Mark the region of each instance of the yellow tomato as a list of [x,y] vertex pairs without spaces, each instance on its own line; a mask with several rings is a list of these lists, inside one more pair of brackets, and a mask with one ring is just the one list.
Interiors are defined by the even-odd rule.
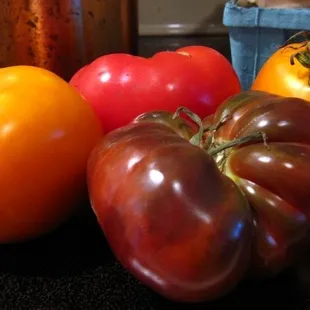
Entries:
[[303,64],[297,59],[298,55],[304,54],[307,58],[307,47],[306,43],[298,43],[290,44],[280,49],[271,56],[263,66],[259,72],[251,88],[254,90],[260,90],[287,97],[297,97],[310,101],[310,70],[305,63]]
[[69,216],[87,195],[86,180],[86,163],[90,152],[103,134],[98,120],[88,103],[66,82],[56,75],[44,69],[28,66],[14,66],[0,69],[0,243],[14,242],[36,237],[53,229]]

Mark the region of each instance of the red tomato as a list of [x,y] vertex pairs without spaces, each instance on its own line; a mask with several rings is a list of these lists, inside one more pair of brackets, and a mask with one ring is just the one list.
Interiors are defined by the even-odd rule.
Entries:
[[167,51],[158,53],[148,59],[127,54],[112,54],[101,57],[79,71],[73,76],[70,82],[91,104],[101,120],[105,133],[125,125],[130,122],[133,118],[146,111],[159,110],[175,111],[178,106],[183,105],[197,113],[200,117],[204,117],[214,112],[217,106],[228,97],[241,91],[240,83],[229,61],[222,55],[213,49],[201,46],[190,46],[179,49],[175,52]]
[[[155,291],[172,300],[193,302],[217,298],[235,287],[247,274],[266,275],[276,275],[295,260],[309,243],[309,237],[310,139],[308,125],[310,121],[310,105],[302,99],[281,97],[258,92],[249,92],[232,97],[221,105],[213,116],[206,120],[206,139],[202,138],[202,132],[193,136],[192,129],[177,119],[168,118],[166,111],[161,119],[161,112],[147,113],[137,118],[133,123],[109,133],[93,151],[88,162],[88,186],[93,209],[108,241],[118,260],[136,277]],[[268,137],[267,146],[261,131]]]

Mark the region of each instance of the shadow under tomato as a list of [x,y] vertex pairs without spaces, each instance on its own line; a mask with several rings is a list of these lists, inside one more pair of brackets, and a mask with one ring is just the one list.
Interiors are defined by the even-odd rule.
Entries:
[[[130,275],[115,259],[100,229],[95,217],[88,209],[81,214],[76,216],[52,233],[34,241],[21,244],[0,246],[0,272],[5,289],[1,290],[0,305],[1,310],[1,297],[4,305],[9,306],[13,309],[27,309],[19,306],[27,302],[28,309],[44,308],[81,309],[140,309],[159,310],[170,309],[174,306],[180,310],[225,310],[235,308],[240,310],[271,309],[305,310],[309,309],[306,304],[310,300],[309,281],[301,280],[300,275],[305,268],[300,269],[299,274],[294,270],[289,270],[274,279],[262,282],[252,281],[246,281],[240,284],[235,290],[218,300],[213,302],[196,304],[181,304],[172,302],[153,292]],[[55,294],[50,294],[51,290]],[[305,282],[309,284],[304,286]]]
[[170,309],[174,306],[180,310],[198,310],[202,309],[215,310],[223,310],[235,308],[240,310],[269,309],[285,309],[294,310],[309,309],[302,306],[305,300],[301,293],[301,291],[295,274],[291,271],[288,271],[274,279],[257,282],[258,281],[245,281],[230,293],[217,300],[208,303],[190,304],[178,304],[157,296],[153,296],[153,305],[154,309]]
[[18,244],[0,245],[0,252],[1,259],[0,270],[1,273],[10,273],[23,276],[33,276],[37,275],[44,276],[58,276],[73,275],[81,272],[88,268],[99,266],[114,259],[111,251],[97,222],[95,217],[89,208],[84,208],[82,212],[74,216],[68,221],[52,232],[44,236],[34,240]]
[[[310,268],[300,267],[299,271],[289,270],[272,280],[260,281],[244,281],[233,291],[220,299],[213,302],[197,304],[181,304],[172,302],[153,292],[131,276],[115,259],[93,214],[89,209],[85,209],[81,214],[77,215],[54,232],[39,239],[21,244],[0,246],[0,272],[6,288],[2,293],[6,305],[10,305],[12,309],[19,308],[21,302],[28,302],[28,309],[46,305],[50,308],[60,307],[58,302],[63,301],[63,308],[90,309],[170,309],[174,306],[180,310],[224,310],[235,308],[240,310],[267,309],[273,309],[306,310],[310,304],[310,277],[308,277]],[[55,296],[49,294],[49,292],[58,288]],[[301,274],[307,279],[301,279]],[[45,296],[50,296],[47,302]],[[15,289],[19,284],[19,290]],[[27,294],[23,293],[28,289]]]

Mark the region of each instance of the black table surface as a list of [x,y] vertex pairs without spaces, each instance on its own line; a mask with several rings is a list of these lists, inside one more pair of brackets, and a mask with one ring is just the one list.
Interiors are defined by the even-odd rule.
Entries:
[[136,280],[115,260],[93,215],[87,214],[73,218],[60,228],[52,233],[32,242],[16,245],[0,246],[1,259],[0,270],[0,310],[15,310],[22,309],[36,310],[55,309],[76,309],[91,310],[102,309],[106,310],[129,309],[171,309],[174,305],[175,309],[193,309],[224,310],[234,308],[239,310],[264,309],[282,309],[303,310],[310,309],[310,257],[305,256],[303,262],[274,279],[262,282],[245,282],[228,295],[216,301],[203,304],[179,304],[168,301],[150,290]]

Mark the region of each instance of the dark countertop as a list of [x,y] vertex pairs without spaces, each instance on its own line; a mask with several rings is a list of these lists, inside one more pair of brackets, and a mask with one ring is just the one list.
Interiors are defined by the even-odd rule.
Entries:
[[93,215],[91,214],[74,218],[63,226],[51,234],[41,239],[27,244],[10,246],[1,246],[0,287],[0,310],[29,309],[33,310],[62,309],[74,309],[91,310],[102,309],[106,310],[129,309],[170,309],[174,304],[179,309],[195,309],[224,310],[233,308],[241,310],[260,309],[275,309],[305,310],[310,309],[310,263],[288,271],[275,279],[259,283],[249,282],[242,283],[234,292],[215,302],[197,305],[185,305],[172,303],[152,292],[129,275],[121,265],[117,263],[109,249]]

